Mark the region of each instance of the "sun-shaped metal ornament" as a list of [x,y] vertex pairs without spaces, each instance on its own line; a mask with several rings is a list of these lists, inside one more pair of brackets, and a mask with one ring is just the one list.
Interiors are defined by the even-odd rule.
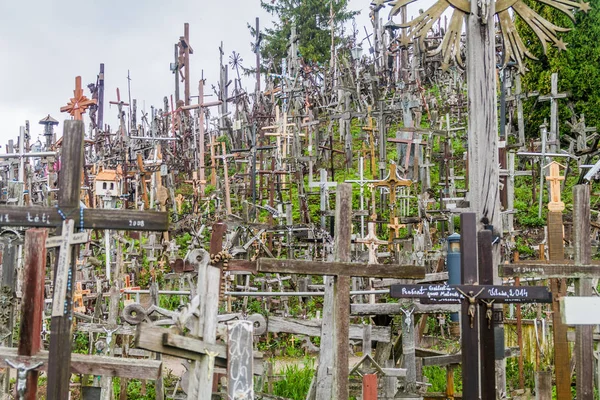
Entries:
[[[436,0],[438,1],[412,21],[402,24],[390,24],[408,30],[407,36],[412,40],[419,39],[420,49],[431,56],[442,53],[442,69],[446,70],[449,66],[451,61],[455,60],[460,67],[464,66],[460,48],[460,42],[464,17],[470,14],[471,4],[469,0]],[[551,23],[525,4],[523,0],[496,0],[495,9],[501,29],[505,50],[503,63],[513,61],[518,64],[520,72],[525,72],[524,57],[537,59],[526,47],[517,30],[510,10],[523,19],[534,32],[539,39],[546,53],[548,42],[561,50],[566,50],[566,44],[557,36],[559,32],[565,32],[571,30]],[[453,10],[448,28],[440,44],[434,49],[427,52],[425,46],[425,38],[434,24],[450,6]],[[539,2],[557,9],[569,16],[574,21],[574,11],[579,10],[586,12],[590,9],[589,3],[582,1],[578,2],[567,0],[539,0]],[[389,14],[390,23],[399,12],[401,8],[417,0],[377,0],[381,3],[387,1],[392,7]],[[487,10],[490,0],[478,0],[478,14],[484,24],[487,20]]]

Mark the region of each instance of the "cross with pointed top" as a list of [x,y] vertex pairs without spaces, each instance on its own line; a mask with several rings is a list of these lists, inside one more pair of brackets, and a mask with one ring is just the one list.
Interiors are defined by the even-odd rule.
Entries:
[[74,97],[70,99],[66,106],[61,107],[60,110],[62,112],[68,112],[72,116],[74,120],[82,120],[82,114],[84,114],[86,109],[93,104],[97,104],[97,101],[94,99],[89,99],[84,95],[83,90],[81,86],[81,76],[77,76],[75,79],[75,84]]

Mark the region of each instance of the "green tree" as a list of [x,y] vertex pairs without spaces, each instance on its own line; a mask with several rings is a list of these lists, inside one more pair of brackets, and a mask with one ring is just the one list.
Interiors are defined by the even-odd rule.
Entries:
[[[539,91],[542,95],[550,92],[551,73],[559,73],[558,92],[570,92],[569,100],[559,100],[559,119],[561,123],[561,136],[571,131],[565,122],[571,120],[571,114],[567,103],[572,103],[576,116],[584,112],[587,126],[600,126],[600,46],[600,0],[590,0],[591,9],[586,13],[579,11],[575,14],[575,22],[561,11],[532,0],[526,0],[527,5],[557,26],[571,28],[569,32],[562,33],[560,37],[567,45],[567,51],[562,51],[549,45],[545,55],[542,46],[532,30],[522,21],[517,21],[517,25],[524,42],[538,60],[530,60],[527,64],[529,70],[523,78],[524,88],[529,91]],[[525,114],[528,136],[539,137],[539,127],[550,114],[548,102],[540,103],[531,99],[525,107]]]
[[[335,28],[339,28],[341,24],[353,18],[358,12],[347,10],[348,0],[261,0],[261,7],[277,18],[273,23],[273,27],[265,29],[260,42],[261,57],[267,62],[271,61],[278,70],[281,64],[281,59],[287,56],[292,26],[295,22],[298,37],[299,53],[305,62],[325,64],[330,61],[331,35],[331,11],[330,7],[332,1]],[[334,39],[337,46],[344,41],[343,37],[336,35]]]

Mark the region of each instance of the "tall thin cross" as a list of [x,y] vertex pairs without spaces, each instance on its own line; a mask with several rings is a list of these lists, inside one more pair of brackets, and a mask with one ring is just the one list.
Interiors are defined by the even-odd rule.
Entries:
[[77,76],[75,79],[75,86],[74,95],[67,104],[67,105],[60,108],[60,112],[68,112],[72,116],[74,120],[82,120],[82,114],[84,114],[87,108],[93,104],[97,104],[97,100],[91,100],[86,97],[81,86],[81,76]]
[[550,123],[549,142],[549,148],[550,152],[555,152],[558,150],[560,143],[559,139],[558,110],[558,99],[565,98],[569,95],[566,92],[558,93],[558,73],[552,73],[551,78],[551,91],[549,95],[543,95],[539,96],[538,101],[543,102],[550,101],[551,109]]

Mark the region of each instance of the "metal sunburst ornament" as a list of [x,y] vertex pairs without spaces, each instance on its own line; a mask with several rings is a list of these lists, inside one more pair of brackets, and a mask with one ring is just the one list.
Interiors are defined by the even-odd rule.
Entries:
[[[553,24],[526,5],[523,0],[497,0],[495,6],[505,47],[504,64],[512,60],[518,64],[521,74],[526,70],[523,61],[525,56],[532,59],[537,59],[526,47],[515,26],[510,10],[520,16],[534,32],[540,41],[546,54],[548,42],[561,50],[566,50],[566,44],[557,36],[559,32],[565,32],[571,30]],[[442,69],[446,70],[449,66],[452,57],[460,67],[464,66],[460,50],[460,43],[463,21],[466,16],[470,14],[471,4],[470,0],[438,0],[435,4],[408,23],[394,25],[403,28],[408,28],[408,34],[402,37],[403,45],[415,39],[421,39],[419,43],[422,51],[426,52],[424,40],[433,25],[450,6],[454,9],[451,17],[449,26],[442,41],[436,49],[427,52],[430,56],[442,53]],[[542,3],[561,11],[575,21],[574,11],[579,10],[588,12],[590,8],[589,3],[583,1],[557,0],[538,0]],[[390,21],[400,12],[401,8],[417,0],[394,0],[389,3],[392,7],[389,14]],[[479,15],[483,24],[487,19],[490,0],[478,0]]]

